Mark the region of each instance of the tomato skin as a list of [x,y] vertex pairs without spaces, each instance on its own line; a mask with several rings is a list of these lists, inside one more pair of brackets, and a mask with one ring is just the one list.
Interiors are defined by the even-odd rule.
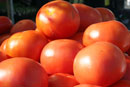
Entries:
[[73,36],[69,39],[71,39],[75,40],[81,43],[82,44],[83,33],[85,32],[79,32],[77,33]]
[[109,87],[130,87],[130,81],[126,80],[121,80],[111,86]]
[[53,39],[66,38],[71,36],[76,33],[79,27],[80,19],[78,12],[69,2],[63,1],[52,1],[50,2],[49,2],[40,8],[40,9],[37,14],[36,18],[36,22],[37,28],[41,30],[49,39]]
[[80,24],[79,31],[83,31],[90,25],[96,23],[103,21],[102,20],[101,14],[95,9],[91,7],[84,4],[80,4],[76,3],[77,4],[71,4],[78,10],[80,17]]
[[15,23],[11,29],[10,33],[13,34],[15,33],[24,31],[29,30],[34,30],[36,27],[35,21],[34,23],[32,20],[28,19],[25,19],[18,21],[16,24]]
[[4,53],[1,51],[0,52],[0,62],[6,59],[8,59],[8,56]]
[[56,73],[52,75],[49,77],[49,86],[47,87],[72,87],[78,84],[79,84],[76,80],[74,76],[69,74],[60,73]]
[[26,57],[31,58],[35,60],[39,61],[41,52],[43,47],[48,43],[48,42],[46,38],[43,38],[43,36],[37,32],[33,30],[30,30],[26,31],[13,34],[9,39],[8,37],[8,40],[4,43],[3,44],[1,47],[2,51],[6,53],[8,56],[13,57]]
[[102,17],[102,21],[106,21],[115,20],[115,15],[114,14],[110,9],[102,7],[96,7],[98,8],[94,8],[99,11]]
[[4,16],[0,16],[0,34],[5,34],[3,33],[9,32],[12,26],[12,22],[8,17]]
[[10,37],[10,34],[3,34],[1,35],[0,36],[0,45],[1,45],[3,41]]
[[43,49],[41,53],[40,62],[48,74],[60,73],[64,73],[73,74],[73,63],[75,56],[83,47],[83,45],[76,41],[67,39],[61,39],[57,40],[54,40],[48,43]]
[[48,78],[47,74],[41,65],[35,61],[31,59],[23,57],[17,57],[15,58],[8,59],[6,60],[1,62],[0,65],[0,87],[48,87]]
[[83,44],[86,46],[99,41],[103,41],[110,42],[114,44],[120,48],[123,52],[125,52],[129,49],[130,45],[130,38],[129,40],[130,36],[129,32],[127,28],[127,27],[120,22],[118,21],[113,20],[111,21],[103,22],[90,25],[88,28],[87,27],[83,35]]
[[99,86],[87,84],[82,84],[74,86],[75,87],[102,87],[104,86]]
[[74,71],[74,75],[78,81],[82,84],[90,84],[102,86],[107,86],[111,85],[122,78],[125,73],[126,69],[126,64],[125,57],[123,53],[118,47],[111,43],[105,42],[97,42],[89,46],[82,49],[82,50],[78,52],[74,61],[74,65],[73,69]]

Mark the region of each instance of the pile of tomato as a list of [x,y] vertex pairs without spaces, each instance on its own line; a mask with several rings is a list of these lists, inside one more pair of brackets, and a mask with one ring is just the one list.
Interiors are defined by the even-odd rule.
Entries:
[[122,23],[116,20],[116,18],[111,10],[102,7],[98,8],[94,8],[87,5],[83,4],[76,3],[72,4],[66,1],[60,1],[52,1],[47,3],[41,7],[37,13],[36,18],[36,23],[29,19],[24,19],[19,21],[13,25],[11,21],[8,17],[4,16],[0,16],[0,87],[130,87],[130,33],[127,27]]

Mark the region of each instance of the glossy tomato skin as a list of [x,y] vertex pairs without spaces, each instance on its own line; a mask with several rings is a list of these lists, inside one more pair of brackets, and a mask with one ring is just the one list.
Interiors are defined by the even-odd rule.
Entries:
[[104,86],[99,86],[87,84],[82,84],[74,86],[75,87],[102,87]]
[[120,80],[111,86],[109,87],[130,87],[130,81],[128,80]]
[[13,34],[15,33],[24,31],[29,30],[34,30],[36,27],[35,21],[34,23],[32,20],[28,19],[25,19],[18,21],[16,24],[15,23],[11,29],[10,33]]
[[114,14],[110,9],[102,7],[96,7],[98,8],[94,8],[99,11],[102,17],[102,21],[106,21],[115,20],[116,19]]
[[74,87],[74,86],[79,84],[73,75],[61,73],[57,73],[52,75],[49,77],[49,86],[47,87]]
[[15,58],[8,59],[6,60],[1,62],[0,65],[0,87],[48,87],[48,78],[47,74],[41,65],[35,61],[31,59],[23,57],[17,57]]
[[41,30],[48,38],[53,39],[66,38],[71,36],[76,33],[79,27],[80,19],[78,12],[69,2],[63,1],[52,1],[48,3],[41,7],[37,14],[36,18],[36,22],[37,28]]
[[11,36],[10,34],[3,34],[1,35],[0,36],[0,44],[1,46],[2,42]]
[[8,17],[4,16],[0,16],[0,34],[5,34],[3,33],[9,32],[12,26],[12,22]]
[[43,49],[41,53],[40,62],[44,68],[47,72],[48,74],[61,73],[66,73],[73,74],[73,63],[75,56],[83,47],[83,45],[76,41],[67,39],[61,39],[57,40],[54,40],[48,43]]
[[43,36],[37,32],[33,30],[29,30],[27,31],[21,32],[14,34],[9,38],[8,39],[5,43],[3,43],[2,47],[1,45],[1,50],[7,54],[8,56],[13,57],[26,57],[39,61],[41,52],[43,47],[48,43],[47,39],[45,38],[43,38]]
[[1,51],[0,52],[0,62],[6,59],[8,59],[8,56],[4,53]]
[[80,17],[80,24],[79,31],[83,31],[90,25],[96,23],[103,21],[102,20],[101,14],[95,9],[91,7],[84,4],[80,4],[76,3],[77,4],[71,4],[78,10]]
[[82,84],[90,84],[102,86],[107,86],[111,85],[122,78],[125,73],[126,69],[126,64],[125,57],[123,53],[118,47],[113,44],[106,42],[98,42],[84,48],[80,51],[78,53],[74,61],[74,65],[73,70],[74,68],[74,75],[78,81]]
[[103,22],[90,25],[88,28],[87,27],[83,35],[83,44],[86,46],[99,41],[103,41],[110,42],[114,44],[120,48],[123,52],[126,52],[130,46],[130,38],[129,40],[130,36],[129,32],[127,28],[127,27],[120,22],[118,21],[113,20],[111,21]]

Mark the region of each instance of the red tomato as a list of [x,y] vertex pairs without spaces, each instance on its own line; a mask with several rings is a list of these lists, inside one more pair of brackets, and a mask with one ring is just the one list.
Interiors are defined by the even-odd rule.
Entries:
[[74,86],[75,87],[102,87],[104,86],[99,86],[87,84],[82,84]]
[[74,61],[74,75],[78,81],[82,84],[94,84],[92,85],[106,86],[104,87],[111,85],[122,78],[125,73],[126,69],[126,64],[125,57],[122,51],[115,45],[111,43],[105,42],[98,42],[86,47],[80,51],[79,52],[76,56],[75,60]]
[[5,34],[3,33],[9,32],[12,26],[12,22],[8,17],[4,16],[0,16],[0,34]]
[[37,32],[32,30],[28,30],[28,31],[21,32],[14,34],[9,38],[8,39],[5,43],[3,43],[1,48],[3,52],[4,52],[11,57],[26,57],[31,58],[38,61],[40,58],[40,56],[42,49],[47,43],[48,42],[46,38],[43,38],[43,36]]
[[14,25],[13,26],[11,29],[11,34],[18,32],[20,32],[28,30],[34,30],[36,27],[36,25],[32,20],[28,19],[24,19],[19,21]]
[[109,87],[130,87],[130,81],[126,80],[121,80],[119,81],[113,85]]
[[82,44],[83,33],[85,32],[79,32],[77,33],[73,36],[70,38],[77,41],[81,43]]
[[48,43],[43,49],[41,54],[40,61],[42,65],[47,72],[48,74],[61,73],[67,73],[72,74],[73,72],[73,63],[75,56],[77,53],[78,52],[83,48],[82,44],[81,44],[78,42],[73,40],[65,39],[58,39],[60,40],[55,40]]
[[21,57],[18,57],[9,59],[6,60],[1,62],[0,65],[0,87],[48,87],[48,78],[47,74],[41,65],[35,61],[32,60],[28,58]]
[[47,87],[72,87],[78,84],[79,84],[76,80],[74,76],[72,75],[61,73],[57,73],[52,75],[49,77],[49,86]]
[[4,35],[0,35],[0,45],[1,45],[3,41],[10,37],[10,34],[2,34]]
[[102,20],[101,14],[96,10],[93,8],[84,4],[71,4],[79,11],[80,19],[80,24],[79,31],[84,31],[89,25],[99,22],[103,21]]
[[126,60],[127,66],[125,75],[123,76],[123,80],[129,80],[130,82],[130,60],[128,55],[128,58]]
[[48,3],[41,7],[37,14],[36,18],[36,22],[37,28],[41,30],[47,37],[51,39],[66,38],[71,36],[76,33],[79,27],[80,19],[78,12],[69,2],[63,1],[52,1]]
[[104,21],[115,20],[115,15],[114,14],[110,9],[102,7],[97,7],[99,8],[94,8],[99,11],[102,17],[102,21]]
[[0,52],[0,62],[6,59],[8,59],[7,55],[5,54],[1,51]]
[[90,25],[85,31],[83,37],[83,44],[86,46],[98,41],[105,41],[110,42],[114,44],[120,48],[123,52],[127,51],[130,46],[130,35],[128,30],[127,27],[120,22],[118,21],[113,20],[111,21],[103,22]]

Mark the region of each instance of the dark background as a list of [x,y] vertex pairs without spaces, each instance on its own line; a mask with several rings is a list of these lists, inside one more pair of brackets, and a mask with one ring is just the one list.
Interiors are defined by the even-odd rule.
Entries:
[[[115,15],[117,20],[122,22],[123,23],[130,29],[130,9],[125,9],[124,6],[124,0],[109,0],[110,4],[109,2],[109,5],[105,5],[105,1],[107,0],[65,0],[70,2],[73,3],[83,3],[90,6],[95,7],[104,7],[108,8],[113,11]],[[43,5],[52,0],[13,0],[14,10],[14,16],[15,22],[16,22],[22,19],[31,19],[35,21],[35,17],[37,12],[40,8]],[[0,0],[0,16],[5,15],[3,16],[7,16],[7,5],[6,0]]]

